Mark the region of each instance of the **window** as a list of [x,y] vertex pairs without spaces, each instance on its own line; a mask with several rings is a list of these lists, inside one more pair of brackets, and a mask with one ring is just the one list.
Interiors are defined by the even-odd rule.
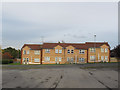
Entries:
[[40,55],[40,51],[39,50],[35,50],[34,53],[36,55]]
[[55,53],[58,53],[58,49],[57,50],[56,48]]
[[29,50],[28,49],[27,54],[29,54]]
[[95,60],[95,56],[90,56],[90,58],[91,62],[93,60]]
[[85,52],[85,50],[79,50],[80,55],[81,54],[84,54]]
[[26,50],[25,51],[24,49],[23,54],[26,54]]
[[95,52],[95,48],[90,48],[90,52]]
[[101,52],[104,52],[104,48],[101,48]]
[[71,50],[71,53],[74,53],[74,50]]
[[108,56],[105,56],[105,60],[107,61],[108,60]]
[[60,63],[62,59],[60,56],[59,59]]
[[47,62],[50,61],[50,57],[45,57],[45,61]]
[[29,58],[27,58],[27,62],[29,62]]
[[55,57],[55,61],[57,62],[57,57]]
[[67,53],[70,53],[70,50],[68,49]]
[[71,58],[67,57],[67,61],[71,60],[69,59]]
[[71,62],[75,61],[74,60],[73,56],[72,58],[71,56]]
[[23,62],[25,62],[26,58],[23,58]]
[[50,53],[50,49],[45,49],[45,53]]
[[104,56],[101,56],[101,60],[104,60]]
[[84,62],[84,58],[79,58],[79,62]]
[[108,52],[108,48],[105,48],[105,52]]
[[62,49],[61,50],[60,48],[59,53],[62,53]]
[[40,62],[40,59],[39,58],[35,58],[34,61],[35,62]]

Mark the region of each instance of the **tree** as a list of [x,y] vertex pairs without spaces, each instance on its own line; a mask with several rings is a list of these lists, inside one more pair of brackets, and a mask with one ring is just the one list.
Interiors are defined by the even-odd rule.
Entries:
[[18,50],[14,49],[16,48],[9,47],[7,48],[2,50],[2,52],[3,54],[7,52],[12,56],[12,59],[19,58],[21,57],[20,52],[22,51]]
[[10,54],[9,52],[4,52],[6,53],[2,54],[2,58],[5,59],[12,59],[13,58]]
[[120,45],[119,45],[114,49],[115,55],[119,60],[120,58]]

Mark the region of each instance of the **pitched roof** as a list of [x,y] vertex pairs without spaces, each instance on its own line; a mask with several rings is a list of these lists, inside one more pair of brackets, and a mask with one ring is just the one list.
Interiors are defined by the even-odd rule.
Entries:
[[85,43],[45,43],[43,44],[43,48],[49,48],[47,49],[52,48],[53,48],[58,45],[59,45],[65,48],[66,47],[71,45],[72,46],[76,48],[77,49],[87,49],[91,47],[94,47],[95,44],[95,47],[99,47],[104,44],[106,44],[108,46],[110,45],[106,42],[87,42]]
[[25,45],[21,48],[25,48],[23,47],[27,46],[33,50],[40,50],[42,48],[47,49],[51,49],[57,46],[58,45],[63,46],[61,47],[65,48],[71,45],[72,46],[76,48],[77,49],[87,49],[91,47],[95,47],[93,46],[98,47],[99,47],[105,44],[106,45],[110,47],[108,43],[109,42],[87,42],[85,43],[43,43],[43,45],[39,44],[23,44]]
[[23,44],[25,45],[21,48],[25,48],[23,47],[27,46],[33,50],[39,50],[43,47],[42,46],[41,44]]
[[88,48],[92,47],[96,46],[94,47],[99,47],[105,44],[106,45],[110,47],[108,43],[109,42],[87,42],[85,43]]

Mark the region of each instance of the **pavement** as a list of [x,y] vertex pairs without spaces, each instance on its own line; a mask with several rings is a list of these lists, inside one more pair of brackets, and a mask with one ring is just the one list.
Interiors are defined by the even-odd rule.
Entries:
[[[56,88],[54,89],[61,88],[105,88],[109,90],[112,90],[112,88],[118,88],[118,72],[116,68],[89,68],[85,69],[80,67],[86,67],[86,65],[40,65],[35,65],[31,66],[31,65],[26,66],[28,65],[22,67],[43,67],[45,68],[29,69],[3,69],[2,72],[2,88]],[[16,67],[13,65],[11,66],[7,66],[10,67]],[[18,67],[22,66],[23,65],[18,65]],[[91,64],[87,66],[91,67]],[[98,65],[96,66],[100,66],[102,65]]]

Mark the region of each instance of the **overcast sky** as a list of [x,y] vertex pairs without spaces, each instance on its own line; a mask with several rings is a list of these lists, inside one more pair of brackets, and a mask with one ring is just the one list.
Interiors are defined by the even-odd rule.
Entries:
[[63,40],[66,42],[79,43],[81,42],[94,41],[94,34],[97,34],[96,41],[105,41],[109,43],[111,47],[112,48],[118,44],[118,9],[117,2],[105,2],[95,2],[77,2],[65,2],[55,2],[46,2],[44,3],[40,2],[32,3],[34,2],[29,3],[29,2],[18,3],[12,2],[10,3],[6,2],[8,3],[3,3],[2,12],[2,48],[5,48],[10,46],[16,48],[20,48],[26,43],[41,43],[42,40],[41,37],[45,37],[43,39],[44,42],[57,42]]

